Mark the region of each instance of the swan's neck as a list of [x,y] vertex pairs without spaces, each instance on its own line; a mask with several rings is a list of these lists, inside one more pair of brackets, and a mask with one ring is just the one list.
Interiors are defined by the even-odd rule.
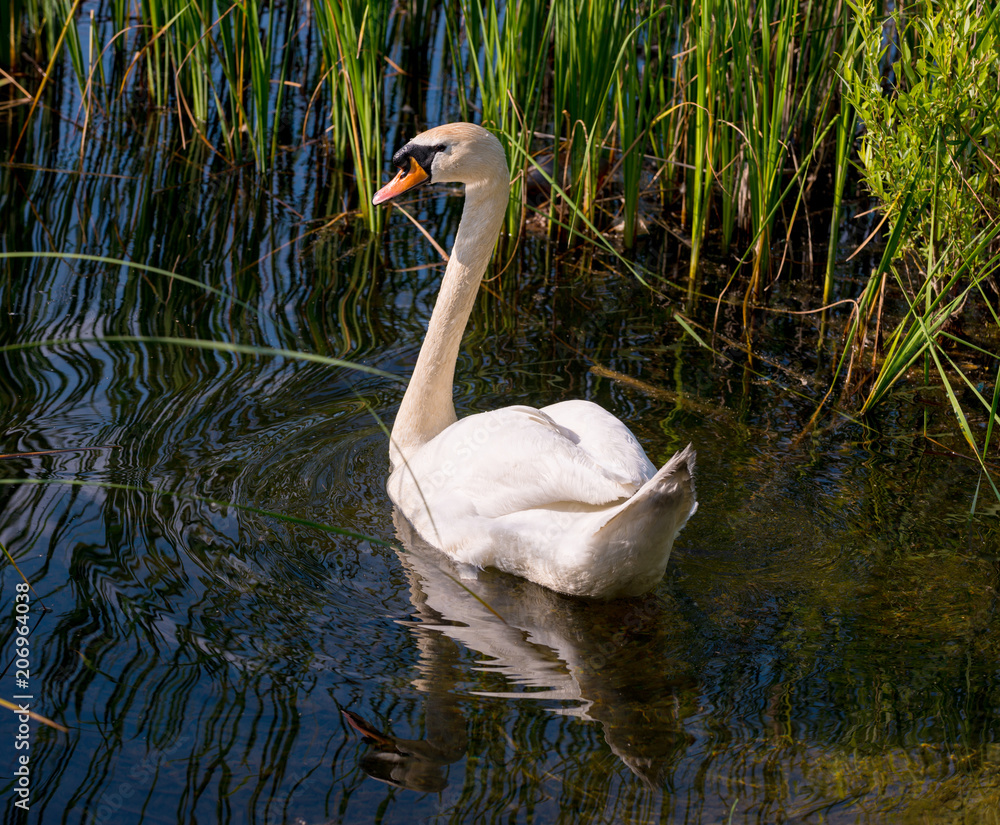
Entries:
[[467,185],[465,204],[455,242],[415,368],[404,397],[392,431],[390,453],[392,467],[397,468],[425,444],[457,420],[453,400],[454,371],[463,334],[474,305],[476,296],[501,228],[509,194],[509,184],[504,178]]

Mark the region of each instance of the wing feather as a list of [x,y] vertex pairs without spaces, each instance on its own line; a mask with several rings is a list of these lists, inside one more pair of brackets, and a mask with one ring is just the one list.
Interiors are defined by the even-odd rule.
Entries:
[[[530,509],[550,507],[568,504],[605,505],[630,497],[645,480],[635,459],[614,461],[602,453],[595,457],[587,447],[600,443],[600,435],[596,417],[588,418],[585,410],[562,410],[566,423],[584,423],[582,435],[556,421],[547,411],[523,406],[514,406],[463,418],[430,441],[394,472],[389,485],[393,498],[414,484],[431,509],[457,516],[461,513],[495,518]],[[595,405],[591,405],[613,421],[635,442],[625,426]],[[608,439],[629,444],[627,439],[616,433]]]

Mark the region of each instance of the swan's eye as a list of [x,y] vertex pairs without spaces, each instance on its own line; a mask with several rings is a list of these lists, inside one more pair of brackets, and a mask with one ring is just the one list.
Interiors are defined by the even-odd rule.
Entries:
[[436,145],[435,150],[437,152],[443,152],[447,150],[447,145],[445,144],[441,144],[437,146]]

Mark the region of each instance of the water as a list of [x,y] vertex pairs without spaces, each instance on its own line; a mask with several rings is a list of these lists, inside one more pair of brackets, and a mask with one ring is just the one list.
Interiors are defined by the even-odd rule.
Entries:
[[[30,582],[30,707],[68,730],[30,723],[29,749],[17,750],[18,722],[6,715],[1,726],[3,822],[387,822],[996,822],[1000,785],[996,511],[977,474],[954,433],[942,399],[915,381],[865,425],[829,413],[807,427],[829,374],[830,349],[846,319],[764,320],[752,370],[737,347],[739,307],[721,307],[715,357],[680,332],[673,311],[711,328],[715,304],[685,310],[669,287],[657,297],[601,260],[561,252],[528,235],[501,279],[488,284],[471,321],[458,368],[456,400],[460,415],[514,402],[542,405],[577,396],[597,401],[628,421],[656,463],[691,440],[698,449],[699,512],[678,539],[665,580],[648,597],[601,605],[570,599],[490,571],[467,592],[442,559],[398,532],[387,495],[387,423],[391,421],[416,356],[441,273],[427,244],[397,214],[381,247],[344,222],[327,225],[337,205],[316,146],[298,151],[272,185],[163,152],[165,125],[153,117],[144,133],[93,135],[83,160],[47,126],[35,135],[33,166],[0,167],[3,251],[40,250],[111,256],[169,269],[218,290],[108,263],[60,258],[6,259],[0,265],[2,326],[0,540]],[[325,354],[375,368],[381,376],[283,357],[222,352],[163,340],[175,337]],[[15,696],[16,569],[3,560],[2,699]],[[457,219],[455,200],[428,190],[413,210],[438,239],[449,240]],[[654,237],[636,254],[670,277],[677,251]],[[19,755],[30,756],[30,815],[13,807]],[[789,278],[780,300],[816,299],[809,283]]]

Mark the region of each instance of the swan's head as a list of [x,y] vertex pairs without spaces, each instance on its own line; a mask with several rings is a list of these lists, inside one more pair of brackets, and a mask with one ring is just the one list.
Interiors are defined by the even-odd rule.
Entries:
[[396,176],[376,193],[373,199],[375,205],[386,202],[407,191],[425,183],[463,183],[469,186],[509,183],[509,175],[504,152],[497,138],[482,127],[469,123],[453,123],[439,126],[421,133],[396,152],[392,160],[394,166],[399,170]]

